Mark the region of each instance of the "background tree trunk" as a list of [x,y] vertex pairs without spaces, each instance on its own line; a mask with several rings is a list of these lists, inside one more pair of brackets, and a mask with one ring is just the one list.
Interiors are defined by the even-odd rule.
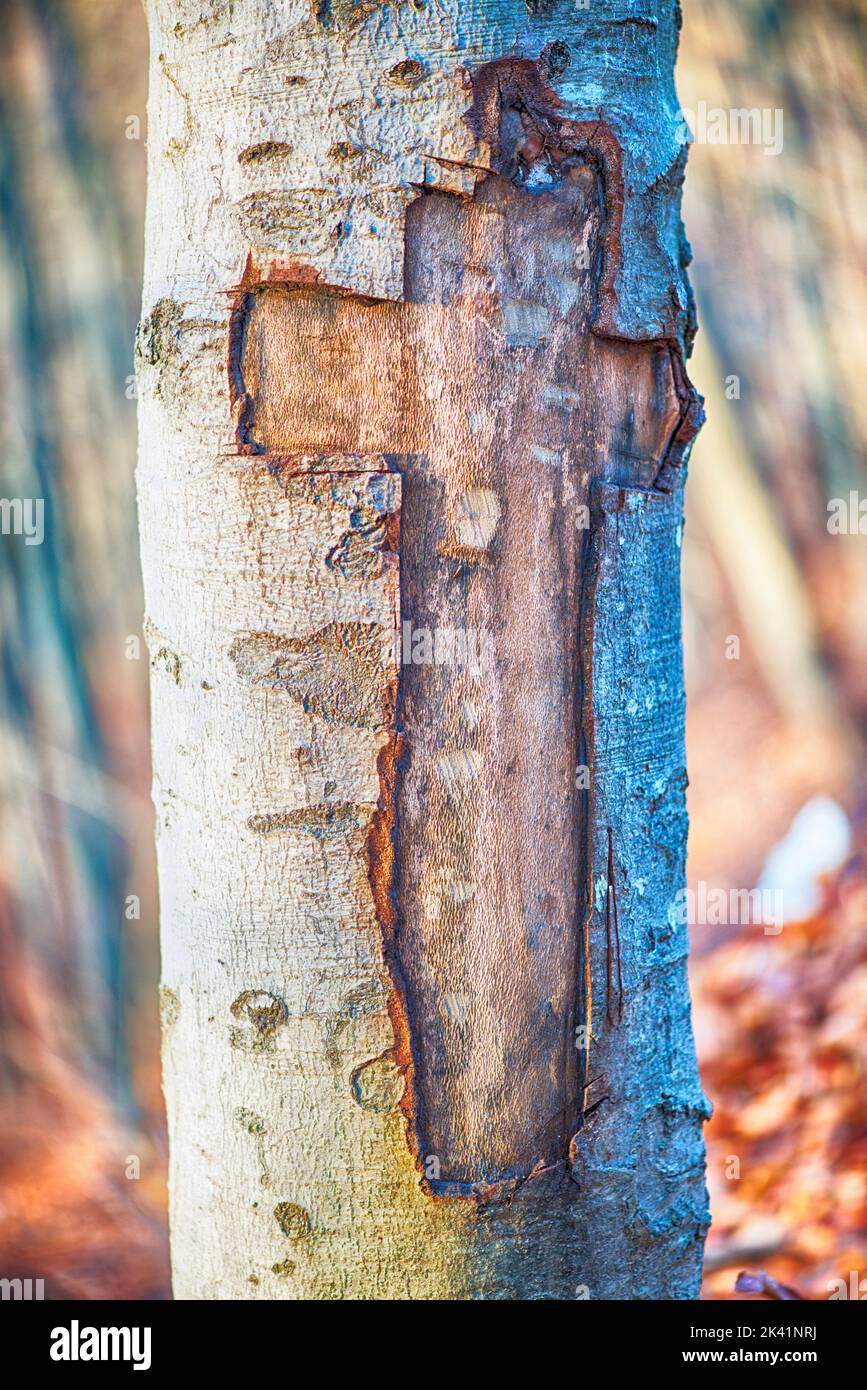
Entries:
[[678,581],[683,467],[701,412],[682,365],[693,329],[678,208],[683,169],[673,77],[679,11],[667,0],[588,11],[515,3],[403,8],[332,1],[299,18],[260,0],[224,6],[151,1],[150,175],[143,319],[139,334],[141,531],[152,676],[155,789],[162,910],[165,1085],[170,1123],[173,1269],[177,1297],[647,1298],[696,1296],[706,1218],[701,1123],[707,1112],[694,1063],[680,906],[686,833]]

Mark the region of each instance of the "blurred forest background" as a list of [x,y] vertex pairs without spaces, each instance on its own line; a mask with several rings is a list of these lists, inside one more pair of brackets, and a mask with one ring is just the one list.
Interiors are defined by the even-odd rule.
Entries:
[[[867,807],[864,752],[867,729],[867,536],[829,534],[828,501],[867,491],[867,179],[867,0],[686,0],[678,83],[683,108],[782,108],[785,147],[774,157],[757,145],[693,145],[684,204],[701,329],[691,369],[710,416],[693,456],[688,494],[684,581],[691,823],[690,882],[716,888],[778,887],[785,893],[786,927],[772,936],[759,925],[696,926],[693,931],[694,1012],[705,1088],[713,1102],[708,1172],[715,1224],[708,1245],[705,1297],[733,1298],[739,1270],[765,1271],[811,1298],[827,1298],[833,1279],[867,1278]],[[145,181],[147,38],[137,0],[0,0],[0,344],[3,496],[46,498],[44,545],[4,537],[0,550],[0,1275],[45,1279],[49,1298],[167,1298],[164,1122],[159,1084],[157,908],[149,785],[147,678],[135,522],[133,340],[139,309]]]

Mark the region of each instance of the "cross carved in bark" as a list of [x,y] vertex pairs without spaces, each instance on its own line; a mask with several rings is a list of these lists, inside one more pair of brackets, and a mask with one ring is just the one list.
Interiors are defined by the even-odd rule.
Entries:
[[[425,660],[401,665],[390,742],[392,764],[375,851],[388,882],[379,889],[387,952],[405,1018],[410,1117],[421,1157],[437,1156],[444,1191],[521,1175],[564,1157],[583,1107],[575,1033],[581,1018],[581,940],[588,903],[585,794],[575,776],[586,757],[581,644],[584,520],[594,479],[651,488],[681,415],[677,388],[666,344],[625,344],[597,333],[606,220],[593,165],[574,160],[555,179],[528,187],[491,175],[470,198],[424,192],[407,212],[404,302],[371,301],[319,284],[256,280],[241,289],[234,318],[232,367],[239,445],[282,475],[395,469],[401,476],[399,555],[401,620],[417,628],[485,634],[494,659],[482,673]],[[363,574],[345,577],[363,599]]]

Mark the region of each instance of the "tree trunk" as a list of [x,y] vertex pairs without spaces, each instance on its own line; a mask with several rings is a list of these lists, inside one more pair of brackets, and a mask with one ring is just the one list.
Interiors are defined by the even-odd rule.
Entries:
[[139,343],[141,532],[152,665],[153,735],[163,942],[164,1068],[170,1135],[174,1292],[184,1298],[694,1298],[707,1215],[700,1125],[707,1112],[694,1065],[681,911],[686,829],[678,580],[683,467],[701,412],[682,365],[693,328],[678,207],[685,151],[678,145],[673,73],[679,12],[668,0],[594,11],[554,4],[404,5],[329,0],[302,17],[261,0],[225,5],[149,0],[152,47],[147,265]]

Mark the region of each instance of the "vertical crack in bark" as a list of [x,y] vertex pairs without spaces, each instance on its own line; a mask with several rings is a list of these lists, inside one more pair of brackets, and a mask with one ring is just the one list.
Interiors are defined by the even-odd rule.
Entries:
[[617,891],[612,828],[607,826],[608,842],[607,883],[606,893],[607,985],[607,1004],[606,1015],[608,1023],[612,1026],[622,1021],[623,1013],[623,991],[620,946]]
[[[405,744],[394,719],[390,727],[388,740],[379,753],[377,763],[380,791],[377,807],[371,819],[366,845],[368,872],[377,920],[382,936],[383,954],[391,985],[386,1005],[395,1041],[385,1054],[398,1068],[404,1083],[399,1108],[405,1124],[407,1143],[423,1186],[425,1181],[423,1156],[420,1149],[415,1092],[415,1068],[410,1021],[405,985],[395,947],[396,904],[395,899],[395,843],[397,804],[396,785],[398,764]],[[394,708],[396,704],[398,679],[395,675],[391,694]]]
[[596,766],[596,729],[594,717],[593,655],[595,642],[596,595],[598,579],[598,555],[591,530],[585,534],[582,555],[579,609],[580,734],[581,766],[587,769],[586,812],[582,827],[582,862],[584,874],[580,904],[580,970],[576,988],[577,1006],[576,1045],[579,1057],[579,1113],[575,1135],[571,1136],[569,1154],[571,1160],[578,1133],[594,1107],[588,1093],[596,1078],[590,1080],[591,1045],[595,1040],[593,1032],[593,978],[592,933],[594,914],[594,872],[593,827],[596,820],[596,791],[594,774]]

